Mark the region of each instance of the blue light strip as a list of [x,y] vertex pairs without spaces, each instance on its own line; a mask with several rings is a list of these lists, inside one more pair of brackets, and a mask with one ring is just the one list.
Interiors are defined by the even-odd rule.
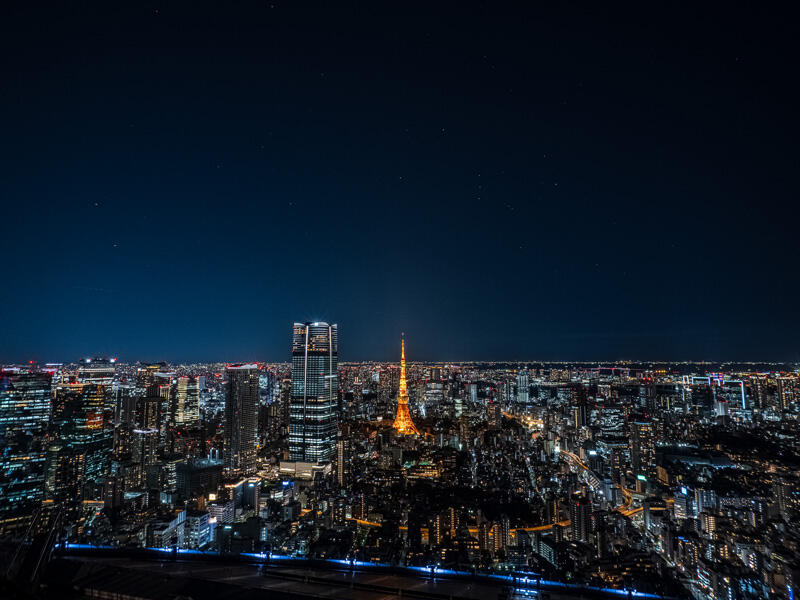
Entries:
[[[515,584],[518,591],[536,591],[537,587],[530,587],[531,584],[577,591],[592,591],[629,597],[663,599],[664,596],[631,590],[565,583],[558,581],[546,580],[529,574],[503,575],[478,573],[479,577]],[[392,568],[422,573],[428,575],[459,576],[471,578],[474,574],[468,571],[460,571],[435,567],[413,566],[399,567],[392,565],[343,559],[309,559],[302,557],[275,554],[257,553],[241,553],[240,555],[251,559],[266,560],[278,562],[321,562],[349,567],[365,567]],[[204,555],[219,556],[219,552],[189,549],[155,548],[141,548],[143,550],[169,554],[175,552],[181,555]],[[66,543],[64,549],[93,550],[123,550],[125,549],[109,546],[97,546],[89,544],[82,544]]]

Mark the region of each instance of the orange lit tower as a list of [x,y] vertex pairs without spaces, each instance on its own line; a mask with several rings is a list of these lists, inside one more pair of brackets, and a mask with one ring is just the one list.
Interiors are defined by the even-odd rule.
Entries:
[[406,376],[406,367],[404,345],[404,337],[401,340],[401,353],[400,376],[399,391],[397,403],[397,410],[396,417],[393,424],[393,428],[399,433],[403,435],[414,435],[419,433],[411,418],[408,405],[408,398]]

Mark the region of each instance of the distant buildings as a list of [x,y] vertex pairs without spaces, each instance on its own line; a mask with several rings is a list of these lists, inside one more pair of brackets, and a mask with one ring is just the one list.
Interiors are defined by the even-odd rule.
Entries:
[[259,374],[257,364],[228,365],[226,372],[228,383],[225,408],[225,436],[224,463],[227,471],[243,474],[250,474],[256,471],[256,435],[258,419],[258,396]]
[[338,398],[338,334],[337,325],[320,322],[308,323],[295,323],[293,327],[292,358],[291,374],[292,378],[289,429],[289,457],[292,461],[316,463],[330,461],[335,453]]

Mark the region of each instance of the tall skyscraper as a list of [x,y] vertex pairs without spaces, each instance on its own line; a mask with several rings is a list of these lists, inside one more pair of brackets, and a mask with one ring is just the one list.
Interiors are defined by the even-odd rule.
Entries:
[[246,475],[256,471],[256,439],[258,412],[258,397],[259,373],[257,364],[239,364],[226,366],[227,386],[225,409],[225,467],[228,471]]
[[50,401],[51,375],[44,373],[24,373],[4,370],[0,375],[0,468],[2,472],[0,479],[0,532],[23,526],[41,501],[45,474],[45,442],[51,407]]
[[529,400],[530,387],[529,380],[529,374],[527,370],[523,369],[518,372],[517,377],[517,402],[523,404],[527,404]]
[[352,449],[349,435],[349,431],[343,431],[337,442],[337,458],[336,462],[337,480],[340,486],[345,487],[350,483],[351,475],[351,471]]
[[177,379],[176,393],[175,396],[176,403],[175,410],[175,423],[178,425],[194,425],[199,419],[199,385],[196,377],[182,376]]
[[[56,389],[52,407],[52,431],[60,448],[59,453],[51,452],[48,458],[56,463],[48,465],[48,473],[57,477],[48,481],[48,493],[69,499],[72,503],[85,499],[78,483],[98,483],[109,474],[113,444],[112,412],[106,410],[106,390],[104,385],[89,383],[71,383],[59,385]],[[74,471],[63,468],[68,464]]]
[[650,422],[635,421],[631,425],[630,447],[631,463],[634,474],[639,475],[650,474],[655,466],[655,450],[653,426]]
[[289,431],[289,444],[290,460],[316,463],[329,461],[333,458],[336,446],[336,429],[338,398],[338,328],[336,324],[316,322],[312,323],[295,323],[293,327],[292,360],[292,378]]
[[401,341],[401,355],[400,378],[396,417],[393,424],[393,428],[399,433],[405,435],[410,435],[419,433],[411,418],[408,406],[408,398],[406,376],[406,365],[404,347],[404,337]]
[[792,402],[794,402],[794,379],[787,377],[778,377],[776,381],[777,385],[777,392],[778,406],[779,410],[787,410]]

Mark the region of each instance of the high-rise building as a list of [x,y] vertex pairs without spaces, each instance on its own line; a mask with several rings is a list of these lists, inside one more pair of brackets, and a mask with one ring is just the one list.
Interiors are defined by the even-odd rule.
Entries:
[[787,410],[792,402],[794,402],[794,379],[789,377],[778,377],[776,381],[777,385],[777,392],[778,406],[779,410]]
[[630,444],[631,464],[634,474],[639,475],[650,474],[655,466],[655,448],[653,426],[651,422],[646,422],[636,421],[631,424],[631,440]]
[[239,364],[226,366],[227,386],[225,409],[225,468],[230,472],[249,474],[256,471],[256,442],[258,411],[258,395],[259,373],[257,364]]
[[113,422],[113,451],[116,459],[131,452],[131,446],[132,432],[135,427],[137,400],[133,386],[122,384],[114,384],[111,394],[114,409]]
[[492,397],[487,404],[487,424],[490,429],[498,429],[502,424],[502,412],[500,404]]
[[196,377],[182,376],[177,379],[175,399],[175,423],[178,425],[191,425],[199,422],[199,385]]
[[475,383],[469,383],[468,386],[469,396],[469,400],[473,405],[477,403],[478,395],[478,385]]
[[408,405],[408,399],[406,375],[406,365],[404,347],[404,337],[401,341],[401,355],[400,378],[399,390],[397,402],[397,410],[396,417],[393,424],[393,428],[400,434],[407,435],[418,434],[419,432],[412,421]]
[[50,417],[51,375],[44,373],[27,373],[4,371],[0,375],[0,472],[0,532],[24,525],[41,501],[45,474],[45,438]]
[[588,409],[587,405],[583,403],[579,403],[578,405],[572,407],[573,413],[574,426],[578,429],[587,425],[588,423],[587,412],[588,414]]
[[[72,475],[69,470],[53,470],[52,466],[48,467],[49,472],[61,473],[61,479],[53,482],[53,491],[58,495],[58,489],[72,489],[77,479],[85,484],[98,482],[109,474],[113,444],[113,411],[106,411],[106,386],[92,383],[76,383],[57,386],[53,402],[52,415],[53,432],[63,451],[58,457],[53,453],[52,458],[62,463],[62,457],[72,454],[73,458],[68,461],[79,470]],[[71,492],[68,497],[74,501],[80,500]]]
[[338,438],[337,443],[336,464],[337,480],[340,486],[344,487],[350,484],[351,476],[351,471],[352,449],[349,427],[343,426]]
[[140,478],[138,483],[142,483],[145,479],[147,471],[157,462],[159,441],[159,430],[151,428],[133,429],[131,442],[132,450],[132,459],[139,467],[138,471]]
[[424,400],[426,414],[432,414],[443,410],[445,393],[444,392],[444,386],[441,380],[432,380],[425,383]]
[[573,496],[570,507],[570,522],[573,541],[589,542],[591,531],[592,501],[577,494]]
[[268,406],[267,427],[268,435],[272,440],[276,440],[285,436],[288,430],[291,401],[291,378],[285,378],[280,381],[277,387],[277,392],[276,399]]
[[312,323],[295,323],[293,327],[292,360],[292,377],[289,434],[289,448],[290,460],[313,463],[330,461],[335,454],[338,399],[338,328],[336,324],[316,322]]
[[527,404],[529,400],[530,385],[529,382],[529,374],[527,370],[523,369],[518,372],[517,377],[517,402],[523,404]]

